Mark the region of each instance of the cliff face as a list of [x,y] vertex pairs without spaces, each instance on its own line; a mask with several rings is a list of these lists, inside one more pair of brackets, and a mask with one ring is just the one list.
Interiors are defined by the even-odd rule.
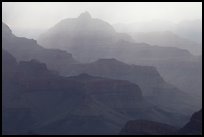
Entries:
[[178,131],[179,134],[184,135],[202,135],[202,108],[201,110],[193,114],[189,122],[182,128]]
[[117,60],[118,59],[111,58],[113,59],[100,59],[94,62],[90,63],[82,64],[78,64],[70,66],[67,70],[67,73],[64,74],[68,76],[75,75],[77,75],[81,73],[87,73],[91,75],[102,77],[105,77],[114,79],[127,80],[138,85],[141,89],[144,96],[148,101],[170,112],[179,113],[185,115],[191,115],[191,113],[195,111],[196,107],[193,106],[191,101],[192,97],[185,93],[180,90],[172,85],[168,84],[161,76],[155,67],[151,66],[147,66],[131,65],[125,63]]
[[57,49],[48,49],[44,48],[39,45],[38,45],[37,41],[33,40],[34,39],[29,39],[21,37],[16,37],[9,28],[6,24],[2,23],[2,48],[6,50],[12,54],[17,60],[18,61],[27,61],[33,59],[39,60],[47,65],[49,69],[61,72],[64,68],[64,67],[68,67],[70,64],[77,63],[74,59],[73,59],[71,54],[61,50]]
[[140,102],[144,101],[142,95],[140,88],[135,84],[126,81],[109,79],[105,78],[91,76],[87,74],[82,74],[78,76],[68,77],[63,77],[47,69],[46,65],[35,60],[32,60],[28,62],[24,61],[17,63],[14,58],[7,52],[3,49],[3,62],[2,66],[4,75],[3,82],[3,133],[6,134],[81,134],[116,134],[124,123],[131,118],[126,114],[121,114],[120,110],[126,111],[126,107],[130,106],[133,110],[140,106]]
[[123,135],[202,135],[202,109],[199,111],[194,113],[191,118],[189,122],[183,127],[179,129],[169,125],[152,121],[142,120],[138,120],[128,121],[122,129],[121,128],[120,134]]
[[122,62],[115,59],[100,59],[96,61],[91,63],[84,64],[80,64],[72,65],[68,70],[67,68],[67,73],[64,75],[77,75],[81,73],[87,73],[91,75],[116,79],[125,80],[132,81],[130,82],[136,83],[140,86],[142,90],[144,95],[149,95],[153,93],[155,91],[152,89],[161,87],[167,85],[163,79],[155,68],[151,66],[144,66],[130,65]]
[[[77,76],[63,77],[47,69],[46,65],[35,60],[16,62],[14,57],[4,50],[3,51],[3,62],[2,67],[4,76],[3,81],[3,116],[3,133],[8,134],[89,134],[117,134],[121,128],[128,120],[135,119],[145,119],[162,121],[167,123],[176,118],[174,114],[163,111],[151,104],[146,102],[142,95],[142,92],[137,85],[125,80],[117,80],[105,78],[97,76],[92,76],[88,74],[81,74]],[[21,122],[25,122],[22,126],[18,126]]]

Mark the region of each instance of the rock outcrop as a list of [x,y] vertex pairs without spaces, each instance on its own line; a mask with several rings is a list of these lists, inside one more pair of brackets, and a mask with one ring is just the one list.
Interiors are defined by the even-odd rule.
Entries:
[[65,51],[57,49],[48,49],[44,48],[37,43],[38,42],[32,39],[29,39],[21,37],[16,37],[12,32],[8,26],[4,23],[2,21],[2,48],[6,50],[12,54],[17,60],[18,61],[28,61],[32,59],[34,59],[39,60],[47,65],[49,69],[61,72],[63,72],[64,68],[68,67],[70,64],[74,64],[78,62],[74,59],[73,58],[71,54]]
[[201,110],[193,114],[189,122],[182,128],[177,132],[181,135],[202,135],[202,108]]

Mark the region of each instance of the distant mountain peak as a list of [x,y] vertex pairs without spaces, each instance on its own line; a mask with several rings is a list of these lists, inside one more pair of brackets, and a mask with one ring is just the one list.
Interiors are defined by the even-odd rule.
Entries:
[[89,12],[88,11],[84,11],[86,12],[81,13],[78,18],[81,19],[91,19],[92,18]]

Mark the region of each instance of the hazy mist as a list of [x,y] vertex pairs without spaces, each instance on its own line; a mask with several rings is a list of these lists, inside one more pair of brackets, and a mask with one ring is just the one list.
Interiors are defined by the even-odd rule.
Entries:
[[54,25],[61,20],[65,18],[73,18],[77,17],[80,13],[85,11],[89,11],[94,18],[99,18],[108,22],[111,24],[122,23],[147,22],[164,22],[178,23],[185,20],[193,20],[202,19],[202,3],[200,2],[166,2],[116,2],[68,2],[53,2],[49,3],[43,2],[3,2],[2,7],[2,20],[11,27],[15,34],[19,36],[25,36],[31,38],[37,38],[39,34],[43,32],[47,29]]
[[120,135],[192,135],[202,135],[202,2],[195,3],[191,2],[182,3],[140,2],[111,3],[101,2],[94,3],[90,2],[84,3],[60,3],[10,2],[3,2],[2,35],[2,135]]

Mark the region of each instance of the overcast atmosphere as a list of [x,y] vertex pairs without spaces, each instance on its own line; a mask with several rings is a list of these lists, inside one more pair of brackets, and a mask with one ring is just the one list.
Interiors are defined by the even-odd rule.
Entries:
[[2,20],[12,28],[15,34],[24,36],[26,35],[35,37],[48,28],[54,25],[61,20],[65,18],[74,18],[78,16],[82,12],[87,11],[95,18],[99,18],[104,20],[112,24],[121,23],[129,23],[149,21],[156,20],[164,21],[168,21],[173,23],[177,23],[184,20],[194,20],[202,18],[202,3],[200,2],[190,3],[192,2],[184,3],[172,3],[164,2],[166,3],[158,2],[134,2],[116,2],[118,3],[110,2],[77,2],[58,2],[49,3],[43,2],[35,2],[31,3],[21,2],[16,3],[14,2],[3,2],[2,9]]
[[79,2],[26,2],[4,2],[3,6],[2,31],[2,135],[9,135],[202,135],[202,10],[202,2],[125,2]]

